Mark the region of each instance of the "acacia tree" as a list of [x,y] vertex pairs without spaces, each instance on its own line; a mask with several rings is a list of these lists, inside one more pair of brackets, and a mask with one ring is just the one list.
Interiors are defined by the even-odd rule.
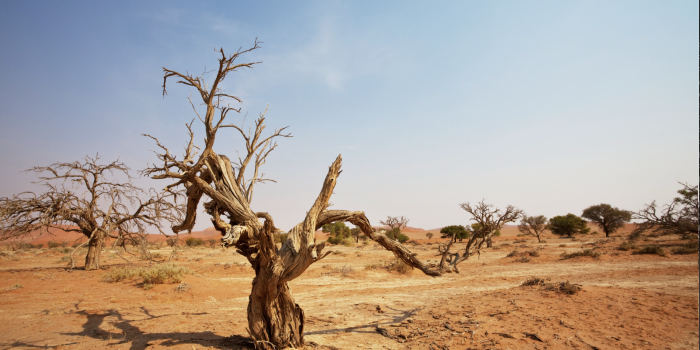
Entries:
[[[28,236],[33,232],[49,232],[48,228],[56,228],[68,232],[79,232],[87,238],[88,250],[85,261],[85,270],[100,269],[100,253],[107,237],[115,239],[115,245],[120,245],[129,240],[136,244],[141,241],[142,235],[149,225],[161,229],[161,221],[176,221],[180,217],[181,211],[176,202],[177,192],[165,192],[159,193],[151,189],[147,192],[131,184],[130,169],[118,161],[103,165],[99,164],[99,155],[93,158],[86,156],[84,160],[71,163],[55,163],[46,167],[35,167],[26,171],[38,173],[39,179],[38,183],[45,187],[46,191],[40,194],[25,192],[13,196],[0,198],[0,233],[3,240]],[[115,174],[120,174],[126,177],[125,181],[114,180]]]
[[632,217],[632,212],[619,209],[608,204],[602,204],[590,206],[583,211],[581,217],[594,223],[602,229],[608,237],[619,229],[623,227],[625,223],[630,221]]
[[[247,258],[255,272],[247,311],[249,331],[258,348],[273,349],[303,346],[304,312],[294,300],[288,283],[299,276],[312,264],[327,256],[330,252],[323,253],[324,242],[316,243],[314,231],[331,222],[350,222],[360,229],[367,237],[393,253],[407,264],[431,276],[438,276],[450,272],[458,272],[456,263],[447,265],[445,255],[439,265],[423,263],[405,247],[373,228],[362,211],[328,210],[329,201],[341,170],[342,159],[340,154],[329,168],[319,194],[300,223],[291,229],[278,250],[273,239],[276,229],[272,217],[266,212],[255,212],[251,206],[253,184],[260,182],[259,167],[274,148],[273,139],[290,135],[281,134],[284,128],[276,130],[264,138],[259,137],[265,127],[263,113],[255,123],[255,130],[246,136],[241,127],[223,124],[228,112],[241,110],[224,105],[225,97],[241,102],[239,98],[225,93],[219,88],[227,75],[239,69],[253,67],[257,63],[238,63],[234,61],[243,54],[259,48],[257,40],[254,47],[226,55],[223,49],[217,51],[220,55],[216,76],[211,84],[207,85],[203,77],[184,74],[164,68],[165,82],[170,77],[176,77],[179,83],[192,87],[199,93],[206,109],[204,118],[199,118],[206,130],[205,145],[198,156],[194,145],[191,124],[187,125],[190,139],[183,158],[178,159],[153,136],[160,150],[157,154],[161,164],[154,164],[143,172],[155,179],[170,179],[174,181],[165,187],[171,189],[185,187],[188,198],[186,218],[179,224],[173,227],[173,231],[191,230],[195,222],[197,205],[205,194],[208,199],[204,206],[216,228],[223,236],[222,240],[225,246],[235,247],[239,253]],[[214,150],[214,144],[218,131],[226,127],[237,129],[246,140],[246,155],[236,164]],[[243,177],[247,160],[256,158],[254,174],[246,183]]]
[[670,203],[659,208],[654,200],[638,212],[633,214],[633,218],[641,221],[633,232],[633,235],[637,235],[646,230],[670,234],[678,234],[686,238],[691,235],[698,235],[698,229],[699,225],[698,218],[700,218],[698,196],[698,185],[692,186],[683,183],[679,183],[684,187],[676,192],[682,196],[676,198]]
[[402,232],[407,226],[409,219],[403,216],[399,217],[395,217],[387,216],[387,219],[383,221],[380,220],[380,224],[387,226],[389,226],[389,230],[387,232],[387,236],[402,243],[408,240],[408,236],[403,235]]
[[[492,246],[492,237],[498,234],[505,224],[516,221],[523,215],[523,211],[509,204],[504,211],[502,211],[490,204],[486,204],[484,200],[480,201],[472,206],[469,202],[460,204],[461,208],[471,214],[472,218],[479,226],[471,236],[469,242],[473,239],[476,241],[480,238],[486,243],[488,248]],[[478,245],[476,249],[480,249],[482,245]]]
[[535,236],[538,240],[538,242],[541,242],[541,236],[546,229],[547,225],[547,219],[544,215],[534,216],[528,216],[523,214],[520,225],[518,225],[518,230],[522,233],[526,235]]
[[565,216],[556,216],[550,219],[548,223],[546,228],[555,235],[562,236],[572,237],[577,234],[588,234],[591,230],[586,226],[587,222],[581,218],[573,214],[569,213]]

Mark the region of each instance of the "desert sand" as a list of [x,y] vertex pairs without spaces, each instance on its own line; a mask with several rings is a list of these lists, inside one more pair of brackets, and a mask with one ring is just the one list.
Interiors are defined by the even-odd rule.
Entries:
[[[670,255],[672,246],[684,243],[674,236],[649,237],[637,242],[638,246],[661,245],[669,255],[638,255],[615,249],[627,239],[625,231],[609,239],[600,234],[571,239],[548,236],[542,244],[535,239],[505,234],[495,239],[495,245],[460,265],[460,273],[434,278],[415,270],[405,274],[371,266],[392,260],[392,255],[372,242],[354,247],[330,246],[332,254],[311,266],[305,274],[290,283],[296,299],[305,312],[307,348],[340,349],[698,349],[698,254]],[[148,291],[138,279],[111,283],[100,281],[113,268],[133,266],[147,267],[150,263],[127,254],[130,264],[107,248],[102,253],[104,269],[96,271],[68,270],[62,250],[36,249],[15,252],[4,246],[0,252],[0,348],[9,349],[253,349],[247,338],[246,306],[254,273],[245,258],[231,250],[219,248],[181,248],[172,261],[193,271],[182,278],[186,291],[178,291],[178,283],[157,284]],[[437,244],[425,240],[425,231],[407,232],[419,243],[408,246],[423,260],[437,261]],[[545,290],[542,286],[520,286],[532,275],[552,283],[569,281],[582,289],[574,295]],[[598,259],[587,257],[564,259],[559,254],[591,249],[602,254]],[[539,252],[527,262],[506,255],[514,250]],[[171,248],[151,249],[162,262],[172,255]]]

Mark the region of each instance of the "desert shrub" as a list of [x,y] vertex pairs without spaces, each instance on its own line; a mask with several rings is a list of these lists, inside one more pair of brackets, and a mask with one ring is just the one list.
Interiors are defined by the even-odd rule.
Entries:
[[115,268],[112,268],[108,273],[104,274],[101,278],[102,281],[112,283],[127,280],[133,279],[139,276],[140,269],[131,267],[119,267]]
[[328,238],[327,241],[330,244],[335,244],[333,245],[341,244],[344,238],[340,236],[332,236]]
[[621,243],[617,248],[617,250],[626,251],[633,250],[638,248],[636,244],[632,241],[628,241]]
[[529,262],[531,260],[530,258],[526,256],[523,256],[519,258],[514,260],[514,262],[518,262],[523,263]]
[[539,257],[539,252],[535,251],[537,250],[532,250],[521,252],[516,249],[508,254],[507,257],[529,257],[527,256],[535,257]]
[[342,239],[341,244],[348,247],[353,247],[355,244],[355,240],[352,238],[344,238],[346,239]]
[[377,263],[373,263],[371,264],[365,265],[365,269],[385,269],[389,271],[395,271],[399,273],[404,274],[410,273],[412,269],[411,267],[403,262],[403,260],[396,258],[394,258],[389,260]]
[[588,249],[584,249],[584,250],[576,252],[571,253],[567,253],[565,252],[561,254],[561,258],[564,259],[568,259],[578,257],[582,257],[586,256],[591,257],[595,259],[597,259],[600,257],[601,253],[593,251],[594,250]]
[[662,247],[653,245],[649,246],[647,246],[633,252],[633,254],[654,254],[662,256],[666,256],[666,254]]
[[512,242],[514,243],[526,243],[527,241],[527,239],[517,239]]
[[113,283],[138,278],[142,278],[143,285],[145,289],[149,289],[155,284],[160,284],[168,282],[173,283],[180,283],[183,275],[191,272],[188,268],[177,265],[173,263],[167,263],[165,264],[156,265],[149,268],[140,268],[128,267],[112,268],[109,272],[102,276],[101,281]]
[[532,276],[525,280],[521,285],[522,286],[544,285],[545,281],[544,279]]
[[57,248],[62,247],[61,243],[52,241],[48,241],[47,244],[48,248]]
[[560,244],[559,247],[565,247],[568,245],[566,244]]
[[191,272],[188,268],[171,263],[156,265],[150,268],[141,270],[140,276],[143,280],[143,284],[159,284],[167,282],[171,282],[177,283],[181,282],[183,274]]
[[547,241],[546,240],[542,240],[537,243],[543,244],[541,243],[547,243]]
[[693,241],[676,248],[671,252],[674,254],[693,254],[698,253],[698,241]]
[[582,289],[577,284],[573,284],[568,281],[564,282],[544,283],[544,289],[549,291],[553,291],[560,292],[564,294],[571,295],[575,294]]
[[185,240],[185,244],[190,247],[194,247],[203,245],[204,241],[201,238],[189,237]]

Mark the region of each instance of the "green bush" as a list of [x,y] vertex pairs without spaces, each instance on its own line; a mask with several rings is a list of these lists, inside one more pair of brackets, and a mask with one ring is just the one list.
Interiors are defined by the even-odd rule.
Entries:
[[342,245],[349,247],[353,247],[355,244],[355,240],[352,238],[346,238],[341,241]]
[[561,258],[564,259],[568,259],[578,257],[582,257],[586,256],[591,257],[595,259],[598,259],[601,255],[601,253],[593,251],[594,250],[588,249],[584,249],[584,250],[576,252],[571,253],[567,253],[565,252],[561,254]]
[[201,238],[189,237],[185,240],[186,245],[190,247],[194,247],[203,245],[204,241]]
[[662,256],[666,256],[666,254],[662,247],[653,245],[651,246],[647,246],[640,249],[632,253],[635,254],[654,254]]

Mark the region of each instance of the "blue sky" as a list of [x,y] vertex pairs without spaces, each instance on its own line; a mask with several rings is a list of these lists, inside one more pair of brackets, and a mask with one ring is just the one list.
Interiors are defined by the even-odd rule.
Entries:
[[[224,89],[242,98],[242,110],[250,121],[269,105],[268,128],[288,126],[293,138],[280,140],[279,148],[269,158],[263,172],[279,182],[258,187],[252,209],[271,213],[278,227],[288,229],[301,220],[319,192],[327,168],[339,153],[343,155],[344,169],[331,201],[336,209],[364,210],[374,224],[388,215],[410,217],[410,226],[429,228],[468,223],[469,216],[457,205],[484,199],[501,208],[510,203],[533,215],[577,214],[590,205],[604,203],[635,211],[652,200],[669,202],[681,182],[698,183],[698,1],[575,1],[336,2],[156,2],[4,1],[0,3],[0,176],[0,197],[37,188],[22,170],[59,161],[73,161],[98,152],[106,162],[119,158],[134,170],[145,168],[155,145],[140,134],[153,134],[172,149],[181,149],[187,140],[184,124],[195,117],[186,98],[191,90],[171,83],[166,98],[162,98],[162,67],[196,73],[215,67],[217,55],[212,49],[222,47],[229,52],[251,46],[257,36],[263,47],[241,59],[264,63],[228,77]],[[216,152],[232,155],[242,144],[233,130],[225,130],[217,137]],[[165,183],[139,178],[140,186],[161,188]],[[206,214],[199,217],[197,229],[211,226]],[[204,129],[196,127],[196,140],[201,144]],[[228,117],[240,123],[243,114]]]

